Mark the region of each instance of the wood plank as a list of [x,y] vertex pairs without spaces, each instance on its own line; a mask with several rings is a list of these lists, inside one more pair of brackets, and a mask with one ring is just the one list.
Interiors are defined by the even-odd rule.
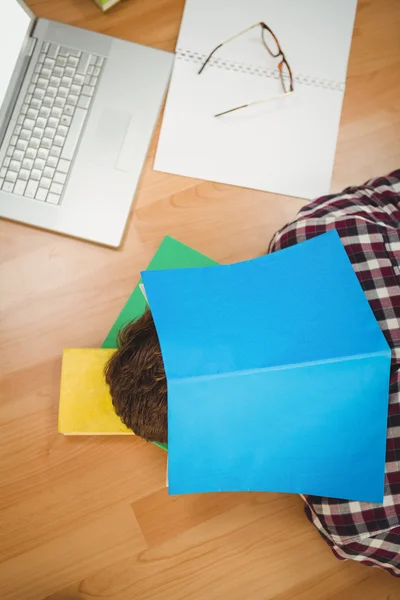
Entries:
[[116,561],[131,556],[133,552],[138,552],[145,549],[145,543],[132,512],[128,506],[118,508],[114,508],[98,517],[81,521],[74,529],[43,543],[38,543],[35,548],[3,562],[0,566],[0,590],[2,600],[37,600],[45,594],[49,594],[67,585],[91,572],[96,572]]

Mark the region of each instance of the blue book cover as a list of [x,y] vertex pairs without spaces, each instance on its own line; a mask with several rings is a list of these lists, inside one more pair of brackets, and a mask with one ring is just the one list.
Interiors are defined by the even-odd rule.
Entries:
[[143,272],[142,277],[159,336],[168,383],[169,490],[171,494],[242,490],[290,492],[381,503],[383,492],[390,364],[390,349],[378,325],[336,231],[332,231],[282,251],[238,264],[200,268]]

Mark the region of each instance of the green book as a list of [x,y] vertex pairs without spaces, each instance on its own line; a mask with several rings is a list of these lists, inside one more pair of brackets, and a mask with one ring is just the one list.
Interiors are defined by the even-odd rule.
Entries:
[[94,1],[104,13],[106,11],[110,8],[119,2],[121,0],[94,0]]
[[[218,263],[193,249],[169,236],[166,236],[153,257],[146,270],[160,270],[176,268],[186,268],[201,267],[217,265]],[[102,348],[116,348],[116,344],[118,333],[128,322],[141,316],[145,311],[147,304],[142,292],[139,287],[141,279],[134,289],[111,329],[102,345]],[[167,451],[167,445],[156,442],[153,443]]]

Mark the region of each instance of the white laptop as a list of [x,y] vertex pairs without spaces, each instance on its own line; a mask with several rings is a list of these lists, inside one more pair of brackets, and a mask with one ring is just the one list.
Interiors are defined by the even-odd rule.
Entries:
[[0,36],[2,48],[0,57],[0,216],[28,224],[115,247],[120,243],[153,130],[163,99],[169,79],[173,56],[169,53],[43,19],[37,19],[20,0],[1,0]]

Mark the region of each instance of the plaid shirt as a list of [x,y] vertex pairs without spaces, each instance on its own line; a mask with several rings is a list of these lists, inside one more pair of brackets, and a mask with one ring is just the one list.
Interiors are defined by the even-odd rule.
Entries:
[[270,252],[288,247],[332,229],[337,229],[361,285],[379,324],[392,350],[391,376],[390,380],[384,503],[376,504],[331,499],[314,496],[304,497],[307,515],[338,558],[354,560],[366,565],[382,567],[394,575],[400,577],[400,169],[388,176],[369,181],[363,187],[346,189],[341,194],[322,197],[303,208],[299,213],[297,219],[278,232],[271,241]]

